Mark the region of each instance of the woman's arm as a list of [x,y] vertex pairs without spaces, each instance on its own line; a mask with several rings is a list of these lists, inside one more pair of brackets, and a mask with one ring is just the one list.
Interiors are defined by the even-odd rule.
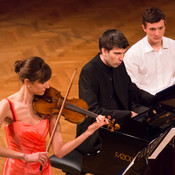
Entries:
[[11,150],[10,150],[6,148],[0,147],[0,156],[3,157],[11,158],[15,159],[19,159],[24,160],[28,162],[37,162],[41,163],[42,167],[43,166],[45,165],[47,161],[49,156],[48,157],[48,153],[44,152],[39,152],[31,154],[27,154]]
[[[87,138],[91,135],[98,129],[102,126],[108,124],[108,120],[103,116],[99,115],[96,119],[96,122],[95,122],[89,126],[87,130],[78,137],[73,140],[66,143],[64,143],[62,137],[61,132],[61,128],[59,123],[58,125],[55,134],[53,138],[52,144],[54,153],[58,158],[61,158],[70,152],[78,146]],[[53,116],[50,121],[50,126],[51,130],[50,130],[51,132],[53,128],[56,120],[56,116]]]
[[[28,162],[39,162],[44,166],[48,159],[48,153],[44,152],[39,152],[31,154],[27,154],[20,152],[15,151],[2,147],[0,147],[0,157],[4,157],[16,159],[20,159],[24,160]],[[2,126],[3,122],[9,121],[13,121],[13,119],[8,101],[5,99],[3,99],[0,103],[0,126]]]

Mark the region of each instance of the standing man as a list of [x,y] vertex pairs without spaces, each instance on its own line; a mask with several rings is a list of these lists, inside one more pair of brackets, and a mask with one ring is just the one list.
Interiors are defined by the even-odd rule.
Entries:
[[[111,116],[112,120],[114,118],[116,122],[120,124],[133,117],[137,115],[136,113],[131,110],[131,105],[135,102],[139,104],[143,104],[148,106],[152,104],[151,103],[153,96],[145,91],[140,89],[133,83],[132,83],[130,78],[126,71],[125,66],[123,62],[123,58],[127,48],[129,45],[127,39],[121,31],[115,29],[111,29],[104,32],[99,38],[99,53],[82,68],[79,79],[79,97],[88,103],[89,110],[97,114],[102,114],[106,116]],[[100,140],[98,136],[98,130],[86,141],[81,144],[78,149],[83,153],[96,153],[99,149],[100,144]],[[81,133],[95,120],[89,117],[82,123],[77,126],[77,136],[81,134]]]
[[127,71],[130,76],[132,81],[140,88],[149,92],[153,95],[162,90],[174,84],[175,76],[175,41],[169,38],[164,37],[166,22],[164,13],[160,9],[156,8],[150,8],[145,11],[143,16],[143,20],[142,27],[146,35],[146,36],[131,47],[125,54],[124,61]]

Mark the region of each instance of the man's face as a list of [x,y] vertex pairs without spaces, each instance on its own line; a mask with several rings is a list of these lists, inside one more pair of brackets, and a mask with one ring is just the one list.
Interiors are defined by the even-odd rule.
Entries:
[[124,54],[126,51],[126,49],[125,49],[114,47],[113,49],[109,51],[103,48],[102,50],[103,58],[104,59],[102,59],[104,63],[110,67],[116,68],[117,67],[121,64],[123,60]]
[[165,21],[163,20],[158,21],[160,22],[154,23],[146,23],[146,28],[143,24],[142,27],[143,29],[147,35],[148,39],[148,41],[151,45],[154,44],[160,44],[162,42],[162,38],[164,34],[165,30]]

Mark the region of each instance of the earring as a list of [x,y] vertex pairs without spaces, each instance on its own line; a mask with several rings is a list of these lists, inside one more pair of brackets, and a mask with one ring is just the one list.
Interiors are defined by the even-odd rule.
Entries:
[[28,88],[30,88],[29,84],[27,87]]

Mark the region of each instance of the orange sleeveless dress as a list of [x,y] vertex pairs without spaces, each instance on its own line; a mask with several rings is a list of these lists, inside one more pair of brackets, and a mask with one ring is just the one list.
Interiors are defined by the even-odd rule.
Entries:
[[[41,121],[36,125],[29,125],[25,124],[22,122],[17,120],[17,117],[12,103],[7,99],[9,102],[10,106],[13,116],[14,121],[11,125],[5,126],[5,129],[8,147],[9,149],[14,150],[20,152],[29,154],[37,152],[45,152],[46,150],[45,143],[46,145],[46,137],[49,131],[49,122],[46,118]],[[51,169],[51,165],[49,159],[48,160],[41,173],[39,169],[41,164],[38,162],[27,162],[23,160],[8,158],[7,158],[4,165],[2,175],[52,175]]]

